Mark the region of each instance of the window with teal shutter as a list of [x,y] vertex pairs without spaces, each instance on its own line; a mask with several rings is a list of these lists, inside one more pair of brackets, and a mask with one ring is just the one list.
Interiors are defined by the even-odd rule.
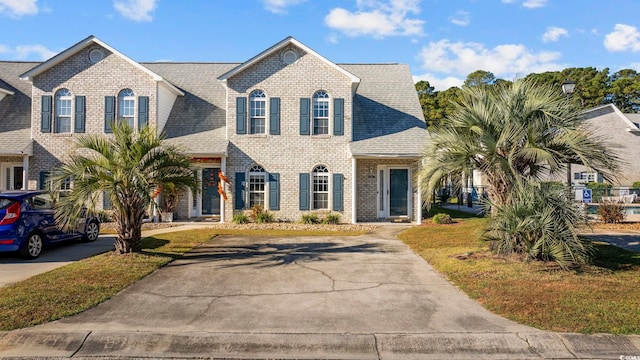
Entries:
[[247,111],[246,107],[247,97],[236,97],[236,134],[247,134]]
[[343,185],[343,180],[344,178],[343,174],[333,174],[333,211],[344,211],[344,204],[343,198],[344,194]]
[[340,136],[344,134],[344,99],[340,98],[336,98],[334,101],[334,109],[333,107],[334,115],[334,135]]
[[105,96],[105,133],[112,133],[112,126],[115,122],[115,96]]
[[310,135],[310,98],[300,98],[300,135]]
[[306,211],[310,209],[310,173],[299,173],[299,210]]
[[270,116],[269,133],[272,135],[280,135],[280,98],[270,98],[270,108],[269,110]]
[[281,176],[277,173],[268,173],[269,185],[269,210],[279,210],[280,195],[279,176]]
[[85,96],[75,96],[75,108],[74,131],[76,133],[85,133],[85,112],[86,114],[85,106],[86,102],[85,101]]
[[148,126],[149,116],[149,110],[148,112],[149,104],[149,96],[138,96],[138,131]]
[[50,133],[52,129],[51,125],[52,125],[52,95],[43,95],[41,98],[41,132],[46,133]]
[[237,172],[239,173],[235,173],[235,183],[234,202],[236,210],[241,210],[245,208],[245,173]]

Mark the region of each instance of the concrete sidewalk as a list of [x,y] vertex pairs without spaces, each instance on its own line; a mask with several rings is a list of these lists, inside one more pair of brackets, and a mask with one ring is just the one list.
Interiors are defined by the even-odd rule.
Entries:
[[640,356],[640,336],[585,335],[550,333],[515,323],[490,313],[453,286],[422,259],[396,238],[397,233],[410,225],[380,226],[373,234],[355,237],[303,237],[299,238],[223,236],[216,238],[150,275],[98,306],[78,315],[28,329],[0,333],[0,358],[17,358],[21,357],[62,359],[131,358],[344,359],[619,359],[623,356]]

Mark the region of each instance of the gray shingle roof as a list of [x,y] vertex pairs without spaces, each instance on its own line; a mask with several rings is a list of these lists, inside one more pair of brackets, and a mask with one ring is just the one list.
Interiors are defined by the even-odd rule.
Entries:
[[415,157],[419,156],[428,140],[428,135],[422,111],[408,66],[403,64],[370,64],[352,65],[339,65],[361,79],[354,101],[353,141],[350,146],[351,151],[354,156],[406,156]]
[[203,63],[143,63],[143,65],[161,76],[184,92],[186,96],[178,96],[164,128],[164,133],[168,142],[175,144],[184,148],[192,154],[226,154],[228,142],[226,138],[226,91],[224,85],[216,80],[218,76],[237,66],[239,64]]
[[31,136],[31,82],[19,80],[19,75],[39,64],[34,62],[18,62],[2,61],[0,64],[0,87],[15,93],[12,95],[6,95],[0,102],[0,155],[20,155],[21,151],[30,152],[30,148],[32,143]]

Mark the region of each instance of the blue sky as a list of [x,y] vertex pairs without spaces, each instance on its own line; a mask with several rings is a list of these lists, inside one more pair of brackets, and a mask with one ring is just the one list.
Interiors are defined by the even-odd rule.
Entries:
[[479,69],[491,71],[499,78],[510,79],[530,73],[558,70],[568,67],[608,67],[612,73],[625,67],[640,71],[640,0],[283,0],[0,0],[0,22],[3,32],[0,42],[0,60],[44,60],[92,34],[137,61],[236,62],[244,61],[288,36],[292,36],[335,63],[374,63],[397,62],[409,64],[415,80],[427,80],[439,90],[460,85],[469,73]]

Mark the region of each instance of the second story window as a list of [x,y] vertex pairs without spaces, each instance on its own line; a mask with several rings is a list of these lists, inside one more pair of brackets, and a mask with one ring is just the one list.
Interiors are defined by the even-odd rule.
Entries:
[[329,134],[329,95],[324,91],[319,91],[314,94],[313,99],[313,121],[312,119],[313,133],[315,135],[324,135]]
[[134,92],[130,89],[123,89],[118,95],[118,121],[122,121],[126,123],[133,129],[135,128],[135,97]]
[[71,132],[72,104],[73,98],[71,92],[67,89],[61,89],[56,92],[55,97],[55,121],[54,128],[56,133],[67,133]]
[[250,95],[250,134],[264,134],[266,131],[266,96],[263,91],[259,90],[254,90]]

